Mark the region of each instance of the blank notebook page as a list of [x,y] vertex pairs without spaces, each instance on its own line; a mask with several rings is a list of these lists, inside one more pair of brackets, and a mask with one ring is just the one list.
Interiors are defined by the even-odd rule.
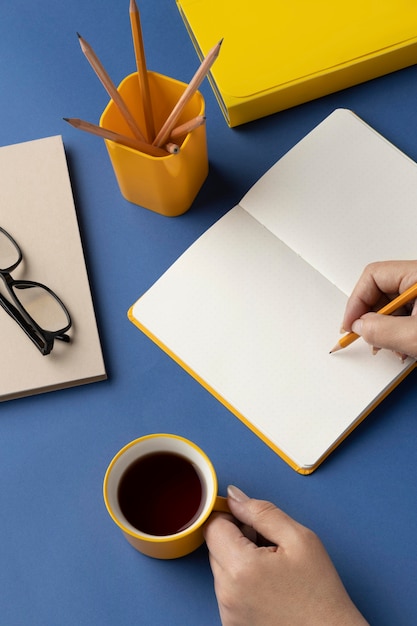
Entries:
[[[311,469],[372,405],[376,397],[414,364],[410,358],[404,365],[390,352],[381,352],[376,357],[361,339],[347,349],[328,355],[337,340],[348,293],[368,259],[415,253],[414,230],[409,228],[413,198],[417,197],[417,167],[349,111],[336,111],[276,164],[244,197],[241,205],[234,208],[202,235],[131,309],[131,319],[279,453],[289,458],[293,467]],[[396,196],[401,199],[394,214],[391,204]]]

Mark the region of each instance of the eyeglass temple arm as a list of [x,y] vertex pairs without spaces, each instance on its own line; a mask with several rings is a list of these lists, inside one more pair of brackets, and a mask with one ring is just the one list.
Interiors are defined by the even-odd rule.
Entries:
[[65,342],[68,343],[71,341],[70,336],[64,333],[59,335],[54,335],[54,338]]
[[[52,342],[47,340],[45,337],[41,336],[36,331],[25,319],[15,306],[11,303],[0,293],[0,304],[7,313],[13,318],[32,341],[44,356],[50,353],[52,346]],[[56,337],[65,341],[69,341],[69,336],[61,335]],[[68,337],[67,340],[63,337]]]

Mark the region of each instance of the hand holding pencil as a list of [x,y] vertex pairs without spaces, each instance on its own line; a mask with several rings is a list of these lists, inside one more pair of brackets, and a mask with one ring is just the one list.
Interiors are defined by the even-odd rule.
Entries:
[[343,326],[344,330],[349,332],[341,338],[330,352],[335,352],[347,346],[360,336],[376,350],[382,348],[393,350],[403,361],[406,355],[417,359],[417,261],[391,261],[372,263],[365,268],[348,301],[344,315]]

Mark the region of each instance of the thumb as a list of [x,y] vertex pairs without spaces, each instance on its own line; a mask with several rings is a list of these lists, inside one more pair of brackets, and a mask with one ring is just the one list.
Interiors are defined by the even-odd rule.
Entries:
[[231,511],[235,518],[244,524],[251,527],[265,539],[273,544],[283,546],[291,541],[300,525],[272,503],[267,501],[253,499],[248,497],[243,491],[234,486],[228,486],[228,503]]
[[413,356],[417,356],[417,340],[416,335],[417,323],[417,319],[415,315],[409,316],[394,316],[382,315],[375,313],[367,313],[357,320],[352,325],[352,330],[363,338],[367,343],[378,348],[383,348],[392,350],[398,353]]

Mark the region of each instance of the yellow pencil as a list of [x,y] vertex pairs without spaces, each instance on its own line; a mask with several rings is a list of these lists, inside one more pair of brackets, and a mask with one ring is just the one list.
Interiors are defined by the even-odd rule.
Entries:
[[[396,298],[380,309],[377,313],[383,315],[389,315],[397,310],[417,297],[417,283],[406,290]],[[330,354],[346,347],[360,337],[355,332],[351,332],[344,335],[333,348],[330,352]]]
[[141,99],[146,130],[147,140],[151,143],[155,136],[154,124],[152,110],[150,93],[145,53],[141,27],[140,16],[135,0],[131,0],[129,10],[134,48],[137,68]]
[[64,118],[64,120],[74,127],[76,128],[115,142],[155,157],[161,157],[168,156],[171,152],[144,142],[120,134],[89,122],[76,118]]
[[182,112],[184,107],[197,90],[200,85],[208,73],[219,53],[222,41],[221,39],[209,52],[202,62],[200,66],[165,122],[153,142],[153,145],[160,146],[166,143],[178,119]]
[[179,138],[191,132],[198,127],[202,125],[206,121],[206,117],[201,115],[196,117],[173,129],[170,135],[170,139],[174,140]]
[[127,123],[132,132],[137,139],[146,143],[146,140],[136,123],[133,117],[121,96],[92,48],[77,32],[80,45],[83,52],[93,69],[105,88],[111,99],[112,99]]

